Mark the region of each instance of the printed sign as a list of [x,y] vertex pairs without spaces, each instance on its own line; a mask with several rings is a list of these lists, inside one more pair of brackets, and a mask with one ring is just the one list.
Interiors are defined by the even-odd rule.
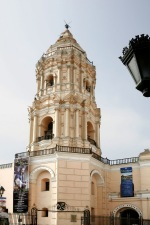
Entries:
[[16,213],[24,213],[28,212],[28,192],[29,188],[28,173],[28,158],[26,157],[24,158],[16,158],[14,164],[14,177],[13,194],[13,212]]
[[132,167],[126,167],[124,168],[120,168],[121,176],[121,196],[124,197],[133,197],[134,195],[134,186],[132,180]]

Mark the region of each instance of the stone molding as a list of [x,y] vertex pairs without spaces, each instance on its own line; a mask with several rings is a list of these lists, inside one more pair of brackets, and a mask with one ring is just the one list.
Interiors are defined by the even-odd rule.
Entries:
[[97,179],[98,177],[97,182],[97,186],[102,186],[104,183],[104,179],[98,170],[92,170],[90,176],[91,176],[91,180],[92,180],[92,176],[95,175],[97,175]]
[[31,172],[29,178],[31,184],[33,180],[33,184],[37,178],[37,177],[41,171],[45,170],[49,172],[51,176],[52,180],[55,180],[55,175],[54,171],[50,168],[45,166],[41,166],[37,167]]
[[112,211],[114,212],[112,212],[115,218],[116,214],[116,213],[122,209],[126,208],[130,208],[135,210],[139,215],[139,217],[142,217],[142,213],[140,209],[134,205],[132,204],[123,204],[118,206]]

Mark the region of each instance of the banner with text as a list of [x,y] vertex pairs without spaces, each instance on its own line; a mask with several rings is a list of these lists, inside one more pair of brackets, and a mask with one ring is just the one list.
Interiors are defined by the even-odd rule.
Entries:
[[124,168],[120,168],[121,176],[121,196],[124,197],[133,197],[134,195],[134,186],[132,180],[132,167],[126,167]]
[[14,177],[13,194],[13,212],[16,213],[24,213],[28,212],[28,199],[29,181],[29,177],[28,164],[29,158],[27,157],[23,157],[21,158],[16,158],[14,162]]

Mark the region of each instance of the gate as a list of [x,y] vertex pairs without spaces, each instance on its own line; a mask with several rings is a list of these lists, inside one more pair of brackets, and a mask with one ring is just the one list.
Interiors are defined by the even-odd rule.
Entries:
[[91,217],[90,219],[90,212],[87,208],[85,211],[84,209],[84,215],[85,216],[81,217],[81,225],[90,225],[91,224],[90,221]]

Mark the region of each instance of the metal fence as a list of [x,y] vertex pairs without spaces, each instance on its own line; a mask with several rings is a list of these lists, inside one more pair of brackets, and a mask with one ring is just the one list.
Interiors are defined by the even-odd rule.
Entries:
[[[5,224],[4,218],[1,218],[2,223],[3,221],[2,225],[32,225],[33,221],[32,223],[33,219],[33,215],[32,217],[29,213],[21,213],[17,214],[16,212],[16,214],[14,213],[10,214],[12,213],[8,213],[8,221],[10,222]],[[1,225],[1,222],[0,224]]]
[[89,224],[94,225],[150,225],[150,220],[148,220],[140,218],[127,218],[115,217],[111,217],[95,216],[91,216],[91,223]]
[[[84,217],[81,217],[81,225],[150,225],[150,220],[146,219],[138,218],[129,218],[111,217],[95,216],[91,216],[89,221],[88,216],[84,215]],[[9,219],[5,218],[0,218],[0,225],[34,225],[38,224],[38,223],[34,217],[28,214],[16,215],[18,214],[9,214]]]

